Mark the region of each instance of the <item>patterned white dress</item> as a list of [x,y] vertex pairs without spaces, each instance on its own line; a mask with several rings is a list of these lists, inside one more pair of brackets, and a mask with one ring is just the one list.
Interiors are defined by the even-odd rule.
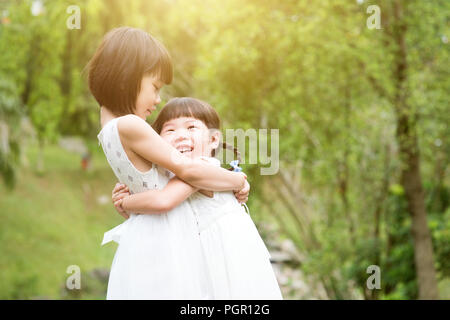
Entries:
[[[132,214],[124,223],[105,233],[102,245],[111,241],[115,241],[119,244],[112,263],[107,292],[107,299],[211,299],[209,281],[206,276],[206,267],[191,206],[186,200],[176,208],[167,213],[159,214]],[[148,172],[141,172],[137,170],[128,158],[121,143],[117,127],[120,117],[109,120],[97,136],[112,169],[120,182],[128,185],[130,193],[137,193],[152,189],[162,189],[170,181],[167,171],[154,165]]]
[[[215,192],[212,199],[198,192],[192,195],[189,199],[197,221],[198,232],[206,261],[211,285],[213,299],[277,300],[282,298],[281,292],[271,265],[269,252],[259,234],[250,216],[238,202],[233,193],[234,192]],[[219,167],[221,163],[217,158],[204,158]]]

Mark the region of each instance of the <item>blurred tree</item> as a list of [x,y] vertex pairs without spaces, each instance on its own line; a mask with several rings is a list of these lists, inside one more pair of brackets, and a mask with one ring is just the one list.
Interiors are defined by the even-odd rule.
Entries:
[[[438,72],[428,73],[427,69],[432,68],[435,61],[439,64],[443,56],[447,56],[440,42],[445,26],[445,8],[449,8],[448,2],[436,0],[433,4],[421,1],[410,1],[397,0],[395,1],[382,1],[382,20],[383,32],[377,38],[377,44],[383,46],[383,50],[391,58],[376,62],[388,65],[388,71],[383,75],[384,81],[380,82],[374,77],[370,78],[376,91],[393,105],[396,117],[396,137],[399,150],[399,157],[402,163],[400,170],[400,180],[405,192],[408,205],[408,210],[412,219],[411,231],[414,239],[414,254],[420,299],[438,299],[437,280],[434,263],[432,241],[427,221],[427,214],[425,204],[425,196],[420,168],[420,150],[418,134],[420,110],[428,107],[419,99],[411,99],[412,96],[417,97],[417,92],[423,92],[423,84],[414,80],[419,75],[427,77],[427,81],[433,81],[432,77],[439,74]],[[422,52],[427,47],[427,53]],[[422,39],[429,39],[426,43]]]

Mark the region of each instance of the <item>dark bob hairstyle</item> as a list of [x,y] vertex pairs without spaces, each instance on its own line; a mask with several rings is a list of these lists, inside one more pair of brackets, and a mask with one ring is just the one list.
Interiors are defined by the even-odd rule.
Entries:
[[145,31],[139,29],[128,27],[121,27],[112,30],[105,35],[102,42],[97,49],[94,55],[87,66],[89,86],[91,92],[101,107],[104,106],[117,116],[133,113],[135,112],[136,100],[141,88],[141,81],[144,75],[153,75],[158,77],[163,83],[168,84],[172,83],[173,71],[171,58],[165,47],[157,40]]

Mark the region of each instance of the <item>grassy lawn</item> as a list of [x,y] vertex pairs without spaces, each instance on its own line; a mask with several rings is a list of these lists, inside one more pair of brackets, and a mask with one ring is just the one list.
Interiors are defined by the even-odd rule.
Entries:
[[[79,265],[82,274],[95,268],[109,268],[116,248],[115,243],[100,247],[104,232],[122,222],[123,218],[116,213],[111,204],[110,197],[115,178],[106,161],[103,154],[99,152],[93,155],[91,171],[86,172],[81,169],[79,155],[65,151],[56,146],[47,146],[44,151],[45,171],[39,175],[34,171],[38,148],[33,146],[28,152],[30,163],[29,167],[20,170],[16,187],[13,191],[8,191],[0,181],[0,299],[16,299],[43,298],[58,299],[69,275],[66,271],[69,265]],[[98,199],[103,196],[107,201],[102,204]],[[105,296],[90,297],[102,299]]]

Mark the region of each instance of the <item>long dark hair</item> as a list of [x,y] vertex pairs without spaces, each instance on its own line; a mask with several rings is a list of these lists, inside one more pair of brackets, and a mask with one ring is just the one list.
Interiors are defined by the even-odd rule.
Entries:
[[[160,134],[164,124],[170,120],[182,117],[192,117],[201,121],[210,129],[220,130],[220,126],[221,124],[219,116],[215,109],[208,103],[195,98],[187,97],[179,97],[177,98],[173,98],[163,107],[152,125],[153,129],[159,134]],[[223,141],[221,147],[224,149],[231,150],[239,161],[241,160],[240,153],[237,149]],[[214,158],[217,149],[211,151]]]

